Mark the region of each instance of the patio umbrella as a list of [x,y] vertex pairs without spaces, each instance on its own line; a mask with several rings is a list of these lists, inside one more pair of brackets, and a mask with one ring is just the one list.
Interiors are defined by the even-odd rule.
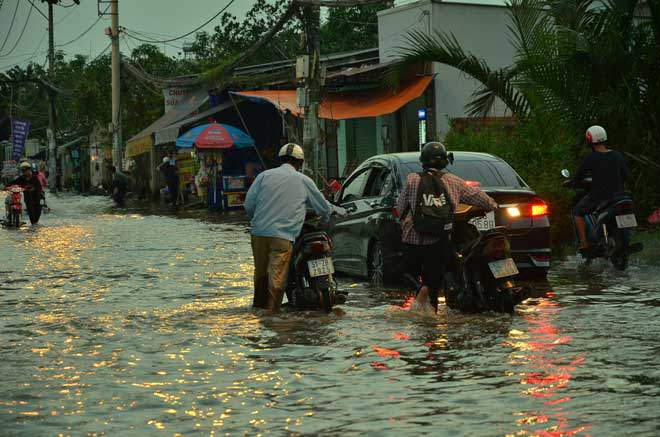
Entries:
[[199,149],[211,150],[216,149],[245,148],[254,146],[254,140],[244,132],[232,126],[218,123],[206,123],[193,128],[176,139],[176,147],[187,148],[195,146]]

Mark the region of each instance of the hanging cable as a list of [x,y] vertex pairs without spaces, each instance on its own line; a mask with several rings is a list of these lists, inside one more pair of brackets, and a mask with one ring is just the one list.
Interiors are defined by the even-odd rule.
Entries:
[[[157,44],[158,43],[163,43],[172,42],[177,40],[182,39],[198,31],[208,24],[214,20],[229,8],[236,0],[230,0],[228,4],[212,17],[208,20],[196,28],[189,32],[183,35],[173,38],[165,40],[150,40],[142,39],[134,37],[134,39],[144,42]],[[124,30],[130,32],[127,28]]]
[[0,57],[3,57],[9,55],[15,50],[22,38],[29,22],[31,15],[32,11],[34,7],[31,5],[24,25],[16,41],[11,49],[6,53],[4,55],[0,54]]
[[65,43],[61,44],[56,44],[56,47],[63,47],[73,43],[77,41],[89,32],[101,19],[108,10],[109,10],[110,6],[108,6],[98,18],[83,32],[75,38]]
[[11,34],[17,13],[18,8],[20,1],[16,0],[16,5],[10,25],[6,35],[3,43],[0,47],[0,52],[3,50]]

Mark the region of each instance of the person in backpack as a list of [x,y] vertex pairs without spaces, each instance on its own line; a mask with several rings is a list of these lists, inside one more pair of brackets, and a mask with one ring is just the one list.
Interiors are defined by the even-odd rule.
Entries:
[[443,284],[443,280],[450,253],[450,238],[453,220],[453,213],[459,203],[471,205],[490,211],[499,207],[494,200],[478,188],[469,186],[464,180],[442,170],[453,162],[453,154],[448,153],[444,145],[438,142],[429,142],[423,146],[420,158],[423,168],[422,172],[409,174],[405,185],[398,199],[397,208],[401,213],[402,236],[406,257],[406,275],[412,276],[421,285],[418,289],[414,307],[424,308],[429,301],[437,312],[437,299]]

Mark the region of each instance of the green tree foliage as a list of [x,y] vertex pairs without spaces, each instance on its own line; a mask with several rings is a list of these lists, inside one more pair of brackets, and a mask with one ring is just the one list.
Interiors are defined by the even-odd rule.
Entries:
[[387,4],[367,5],[329,8],[327,17],[323,22],[321,28],[321,53],[336,53],[378,47],[378,29],[377,12],[387,8]]
[[608,131],[611,144],[626,153],[633,168],[632,188],[638,194],[638,202],[647,208],[657,204],[658,180],[656,175],[660,158],[660,80],[660,0],[647,0],[648,16],[638,15],[638,0],[513,0],[509,5],[511,39],[518,53],[514,64],[506,68],[492,69],[481,59],[463,50],[452,34],[439,33],[431,37],[416,32],[409,35],[409,48],[402,49],[403,60],[390,74],[395,81],[411,64],[421,61],[433,61],[443,63],[461,70],[481,83],[467,109],[473,115],[486,115],[496,98],[500,98],[521,121],[544,123],[548,120],[569,134],[558,136],[571,138],[564,154],[570,160],[584,153],[584,132],[589,125],[601,123]]

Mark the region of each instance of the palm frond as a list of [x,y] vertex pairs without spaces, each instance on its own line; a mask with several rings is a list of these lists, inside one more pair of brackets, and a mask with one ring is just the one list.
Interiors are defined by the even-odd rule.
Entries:
[[413,31],[406,36],[407,46],[396,48],[402,57],[400,62],[391,67],[386,75],[388,82],[392,85],[397,85],[410,67],[421,62],[436,62],[453,67],[481,83],[488,92],[478,91],[474,94],[475,99],[466,106],[470,114],[484,114],[489,112],[494,101],[494,97],[501,99],[504,103],[515,115],[522,116],[526,115],[529,109],[526,99],[510,84],[517,71],[515,68],[505,68],[492,70],[484,60],[463,50],[455,36],[437,31],[433,37],[419,31]]

